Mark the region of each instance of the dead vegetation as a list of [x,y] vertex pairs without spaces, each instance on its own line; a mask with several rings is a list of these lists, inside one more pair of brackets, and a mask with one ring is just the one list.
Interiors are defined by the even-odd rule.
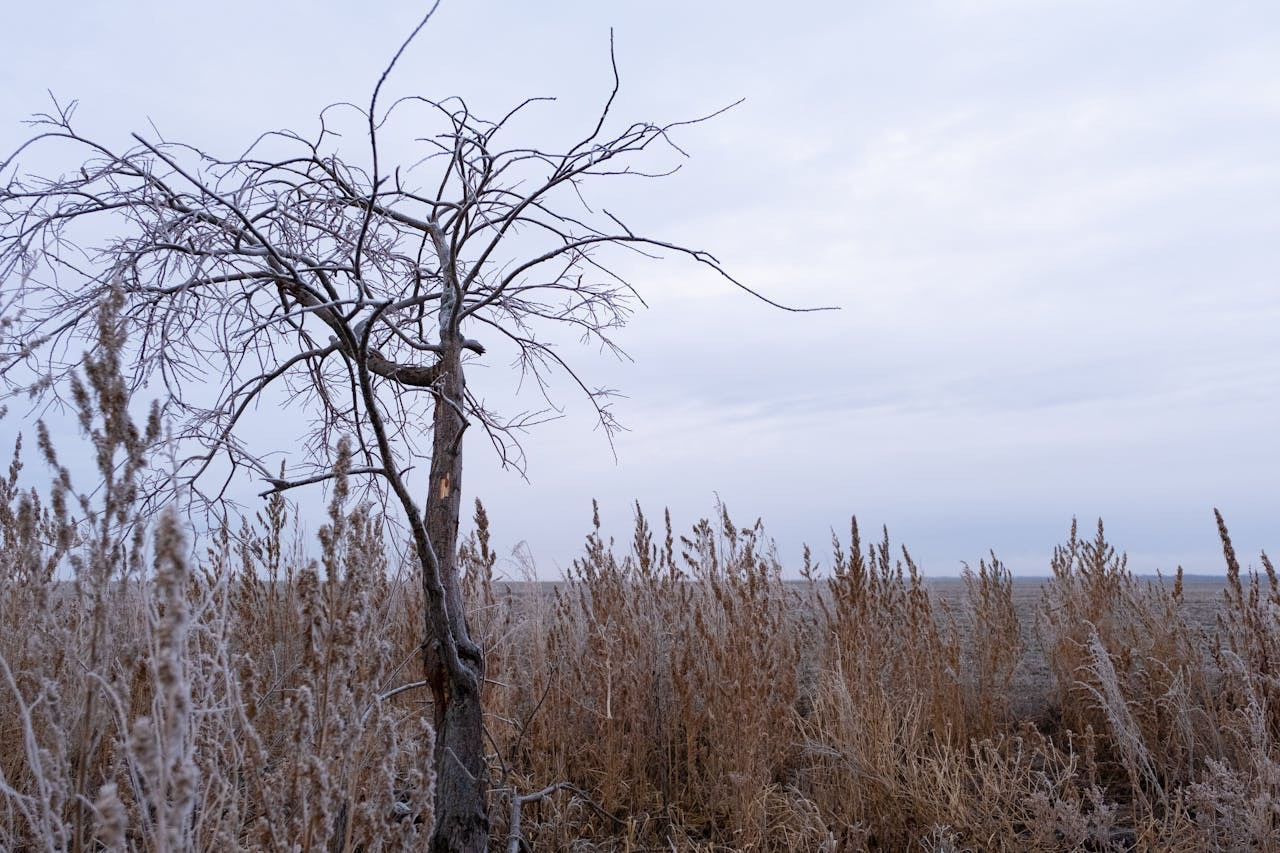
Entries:
[[[947,602],[933,594],[906,549],[862,541],[856,522],[822,567],[805,558],[802,583],[787,580],[760,523],[739,528],[724,509],[678,536],[668,516],[656,531],[637,507],[633,541],[621,548],[596,529],[560,584],[498,582],[486,514],[477,502],[475,533],[461,547],[470,628],[488,658],[485,703],[495,844],[511,850],[1272,850],[1280,848],[1280,584],[1265,554],[1259,571],[1242,570],[1219,518],[1228,575],[1211,624],[1192,608],[1181,575],[1157,583],[1135,577],[1102,534],[1060,545],[1034,613],[1017,607],[1011,574],[994,555],[966,573],[962,598]],[[432,825],[431,693],[420,680],[420,584],[391,555],[398,540],[368,505],[353,504],[339,475],[311,560],[278,493],[259,515],[193,546],[175,512],[146,524],[133,485],[158,427],[134,427],[113,365],[89,362],[77,399],[106,484],[81,495],[42,429],[38,444],[55,480],[51,491],[25,487],[17,453],[0,492],[0,848],[41,850],[398,850],[424,847]],[[1051,677],[1044,697],[1019,696],[1015,671],[1028,654],[1040,654]]]

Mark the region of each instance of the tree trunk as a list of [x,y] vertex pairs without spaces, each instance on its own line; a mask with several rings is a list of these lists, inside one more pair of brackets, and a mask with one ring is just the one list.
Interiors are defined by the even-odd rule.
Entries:
[[488,783],[483,745],[482,710],[479,691],[450,692],[441,727],[436,734],[435,824],[430,846],[431,853],[483,853],[487,850],[489,830],[487,795]]
[[[437,625],[428,611],[424,652],[428,680],[432,682],[436,699],[435,790],[435,825],[429,847],[435,853],[482,853],[487,849],[489,828],[487,802],[489,783],[484,747],[481,696],[484,678],[483,651],[470,639],[466,624],[458,557],[458,533],[461,505],[462,440],[465,423],[462,413],[465,400],[465,385],[458,344],[445,341],[434,413],[434,430],[429,492],[425,508],[427,532],[439,565],[447,612],[447,625]],[[462,666],[454,669],[441,651],[445,646],[452,645]]]

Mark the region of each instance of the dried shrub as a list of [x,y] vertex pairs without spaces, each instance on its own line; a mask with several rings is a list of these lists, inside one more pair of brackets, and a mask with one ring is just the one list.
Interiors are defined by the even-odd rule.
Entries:
[[102,485],[79,494],[42,425],[39,445],[55,476],[47,503],[18,485],[19,457],[0,486],[0,586],[6,630],[0,636],[0,815],[0,847],[7,849],[402,849],[430,827],[430,732],[422,699],[382,700],[416,646],[401,629],[399,577],[388,570],[381,524],[371,507],[347,507],[345,479],[336,478],[328,521],[319,534],[319,566],[284,552],[289,518],[283,499],[272,499],[257,524],[215,531],[203,560],[196,559],[178,515],[168,508],[151,530],[143,517],[138,482],[160,430],[154,410],[145,430],[135,427],[119,365],[118,305],[107,303],[99,323],[102,352],[85,360],[83,381],[72,383],[81,426],[95,453]]

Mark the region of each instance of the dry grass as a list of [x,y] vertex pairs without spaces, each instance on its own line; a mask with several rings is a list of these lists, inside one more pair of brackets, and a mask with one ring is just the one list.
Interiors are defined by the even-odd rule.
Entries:
[[[738,528],[723,509],[677,537],[668,518],[657,533],[637,508],[634,540],[621,548],[594,532],[561,584],[496,583],[486,517],[477,504],[476,532],[462,549],[471,624],[488,651],[487,701],[495,846],[504,838],[512,797],[545,790],[521,809],[523,837],[536,850],[1280,850],[1280,584],[1265,554],[1259,572],[1242,571],[1219,518],[1228,575],[1211,609],[1179,575],[1155,582],[1134,577],[1099,529],[1091,540],[1072,535],[1051,557],[1051,575],[1031,602],[994,555],[942,594],[887,537],[863,544],[856,523],[820,573],[805,555],[804,583],[787,582],[760,524]],[[422,847],[431,819],[431,694],[419,687],[419,592],[386,557],[388,536],[368,506],[351,506],[340,477],[312,561],[295,540],[283,500],[193,550],[173,512],[147,526],[138,515],[135,482],[158,427],[134,428],[112,365],[90,363],[77,397],[106,482],[91,494],[77,493],[43,431],[38,442],[56,480],[46,499],[23,487],[19,456],[0,482],[0,848],[16,850],[396,850]]]

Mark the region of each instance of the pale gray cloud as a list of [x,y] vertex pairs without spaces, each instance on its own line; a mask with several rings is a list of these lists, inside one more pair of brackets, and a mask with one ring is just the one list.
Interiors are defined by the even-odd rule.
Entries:
[[[608,187],[607,207],[632,211],[636,226],[714,251],[745,282],[791,304],[841,304],[834,315],[783,315],[741,296],[695,265],[623,263],[651,302],[622,337],[634,364],[575,350],[588,380],[623,390],[618,409],[631,430],[616,441],[617,461],[567,386],[565,419],[529,435],[530,484],[498,470],[477,442],[467,485],[488,502],[502,543],[527,539],[548,572],[571,557],[598,496],[621,539],[635,497],[656,513],[667,503],[683,523],[709,511],[716,492],[742,517],[762,515],[791,562],[804,539],[818,547],[856,511],[870,527],[886,522],[930,571],[950,572],[994,547],[1024,571],[1040,571],[1075,513],[1086,523],[1101,514],[1139,568],[1219,568],[1210,508],[1221,504],[1247,555],[1280,540],[1273,481],[1280,468],[1280,350],[1274,345],[1280,302],[1280,9],[1254,2],[974,2],[537,4],[450,1],[392,80],[396,92],[460,93],[491,114],[530,94],[560,96],[520,128],[546,145],[577,136],[608,92],[608,27],[614,26],[624,81],[619,117],[672,118],[704,114],[745,95],[742,106],[680,137],[693,158],[670,180]],[[19,118],[44,106],[44,89],[80,99],[83,124],[122,142],[151,118],[165,134],[235,151],[267,127],[312,128],[315,112],[329,101],[360,100],[421,9],[418,4],[225,3],[214,9],[131,0],[77,5],[75,15],[30,4],[11,17],[13,38],[0,89],[0,141],[17,141]],[[489,360],[471,383],[496,402],[514,386],[504,362]]]

